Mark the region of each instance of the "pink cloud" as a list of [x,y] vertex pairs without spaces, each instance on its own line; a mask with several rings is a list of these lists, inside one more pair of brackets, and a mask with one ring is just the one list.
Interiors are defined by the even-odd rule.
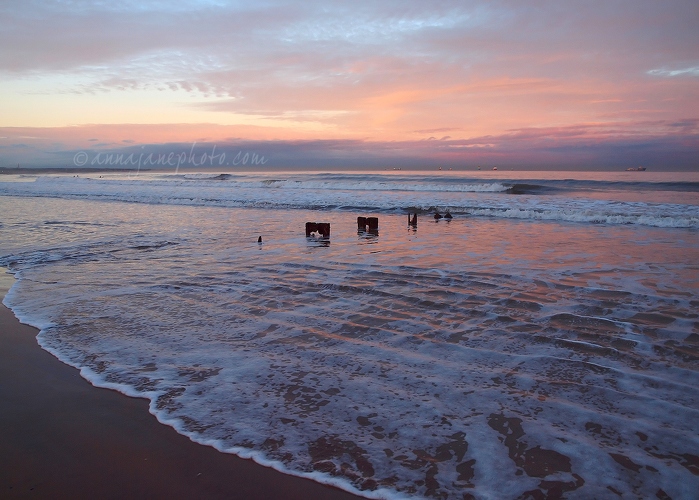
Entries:
[[521,168],[617,168],[642,164],[653,168],[674,169],[696,169],[699,149],[699,120],[690,119],[680,122],[639,122],[634,133],[630,133],[627,124],[589,123],[572,126],[511,130],[504,134],[458,139],[446,136],[432,140],[379,141],[339,139],[320,140],[307,137],[287,138],[264,136],[264,127],[257,139],[250,139],[253,129],[204,125],[193,127],[187,125],[167,126],[92,126],[51,129],[14,128],[0,128],[0,154],[9,159],[6,166],[20,162],[34,166],[64,166],[77,151],[103,152],[182,151],[192,148],[215,148],[219,151],[253,150],[273,160],[267,166],[271,168],[346,167],[361,167],[374,168],[400,165],[406,168],[430,168],[436,164],[461,168],[472,167],[478,164],[493,164]]
[[[168,108],[182,108],[181,92],[197,97],[189,109],[193,115],[209,114],[212,125],[172,123],[138,127],[127,124],[101,128],[102,142],[132,140],[149,144],[190,141],[193,136],[214,141],[236,136],[248,140],[317,140],[352,139],[376,145],[392,142],[406,146],[434,135],[452,148],[438,154],[455,155],[479,148],[494,154],[516,146],[544,151],[546,144],[587,144],[597,140],[600,148],[636,139],[665,145],[673,135],[691,145],[699,99],[696,92],[697,76],[689,69],[699,67],[695,47],[699,45],[699,4],[688,0],[666,3],[644,0],[569,5],[551,1],[442,2],[430,5],[412,0],[398,4],[357,1],[294,2],[278,1],[252,5],[187,2],[166,7],[164,2],[58,3],[30,0],[0,5],[0,47],[0,74],[33,82],[60,76],[63,85],[52,92],[57,102],[69,92],[107,99],[115,93],[159,91],[174,98]],[[82,145],[83,132],[100,126],[46,130],[46,144],[65,144],[67,149]],[[258,126],[226,126],[214,124],[241,115],[257,120]],[[301,131],[299,124],[315,123],[315,133]]]

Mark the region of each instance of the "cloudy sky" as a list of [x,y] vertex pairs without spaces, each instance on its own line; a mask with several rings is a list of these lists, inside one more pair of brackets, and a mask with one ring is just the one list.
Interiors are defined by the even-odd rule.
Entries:
[[269,167],[433,167],[438,164],[472,169],[476,164],[495,164],[517,168],[618,168],[641,165],[668,170],[699,168],[699,3],[695,0],[447,1],[387,0],[317,1],[129,0],[115,1],[51,0],[0,0],[0,166],[72,166],[75,153],[84,151],[93,159],[98,152],[177,151],[195,144],[198,150],[241,151],[266,155]]

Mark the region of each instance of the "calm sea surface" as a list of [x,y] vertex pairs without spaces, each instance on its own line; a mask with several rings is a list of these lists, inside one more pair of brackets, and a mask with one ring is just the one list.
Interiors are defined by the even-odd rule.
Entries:
[[[405,172],[378,173],[175,174],[169,173],[0,177],[0,263],[19,279],[4,301],[22,321],[40,327],[39,343],[96,385],[149,399],[152,413],[193,440],[371,497],[404,497],[501,499],[563,495],[569,498],[696,498],[699,480],[699,173]],[[305,236],[306,221],[331,223],[330,240]],[[357,232],[356,216],[379,217],[379,234]],[[435,210],[453,213],[452,221],[432,219]],[[408,226],[408,213],[418,213],[418,225]]]

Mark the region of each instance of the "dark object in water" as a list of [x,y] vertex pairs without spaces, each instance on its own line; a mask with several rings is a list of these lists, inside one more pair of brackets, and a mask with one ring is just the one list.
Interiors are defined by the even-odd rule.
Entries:
[[452,219],[453,218],[449,211],[448,210],[444,216],[444,218],[448,219]]
[[367,231],[378,231],[378,217],[363,217],[359,216],[361,217],[357,217],[357,222],[358,230],[361,231]]
[[443,218],[441,214],[439,212],[435,212],[434,217],[435,220],[438,220]]
[[262,243],[262,238],[263,237],[259,236],[258,241],[258,243]]
[[417,213],[413,214],[412,220],[410,214],[408,214],[408,224],[412,226],[416,226],[417,224]]
[[325,223],[307,222],[305,227],[306,231],[306,236],[310,237],[312,233],[316,232],[320,235],[325,238],[329,238],[330,234],[330,223]]

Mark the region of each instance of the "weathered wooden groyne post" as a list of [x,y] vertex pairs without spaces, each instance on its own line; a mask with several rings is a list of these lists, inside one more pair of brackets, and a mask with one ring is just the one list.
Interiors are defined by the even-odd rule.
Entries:
[[371,232],[375,233],[378,232],[378,226],[379,222],[377,217],[366,217],[358,216],[357,219],[357,223],[358,231],[365,232]]

